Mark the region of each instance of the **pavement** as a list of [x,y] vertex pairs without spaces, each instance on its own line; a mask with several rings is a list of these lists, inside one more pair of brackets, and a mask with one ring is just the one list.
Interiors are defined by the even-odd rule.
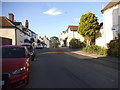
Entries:
[[72,55],[73,54],[74,54],[86,56],[94,58],[103,58],[101,59],[105,60],[115,63],[119,63],[120,65],[120,61],[119,58],[107,56],[104,56],[91,53],[83,51],[80,49],[68,49]]

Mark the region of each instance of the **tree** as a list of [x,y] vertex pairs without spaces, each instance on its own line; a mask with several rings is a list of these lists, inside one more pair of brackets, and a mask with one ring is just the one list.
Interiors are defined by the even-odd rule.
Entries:
[[52,43],[53,48],[54,47],[58,47],[58,46],[60,42],[59,43],[59,38],[55,36],[51,37],[50,39]]
[[91,44],[91,41],[94,39],[95,35],[99,30],[99,25],[97,17],[95,16],[96,15],[91,12],[88,13],[81,16],[83,17],[80,18],[80,22],[78,28],[78,33],[80,34],[85,38],[86,42],[87,45],[86,46],[92,45]]

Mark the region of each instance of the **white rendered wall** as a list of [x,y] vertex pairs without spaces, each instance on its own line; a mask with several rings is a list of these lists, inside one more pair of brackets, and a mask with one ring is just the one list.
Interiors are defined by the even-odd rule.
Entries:
[[16,44],[15,35],[15,29],[2,28],[0,28],[0,37],[4,37],[7,38],[12,39],[12,45],[15,45]]
[[119,8],[118,10],[118,5],[116,6],[111,8],[105,11],[104,10],[103,17],[103,21],[104,35],[104,40],[105,38],[104,43],[104,47],[108,46],[107,45],[107,43],[108,43],[112,40],[117,36],[117,32],[119,31],[114,31],[112,30],[113,26],[117,26],[118,24],[118,14]]
[[69,28],[68,30],[68,34],[67,45],[69,48],[69,43],[72,38],[74,38],[79,39],[82,43],[84,41],[84,37],[80,35],[77,31],[71,31]]

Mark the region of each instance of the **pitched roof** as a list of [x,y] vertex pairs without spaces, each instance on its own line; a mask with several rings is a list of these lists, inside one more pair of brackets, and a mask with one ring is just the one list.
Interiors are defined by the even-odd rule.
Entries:
[[15,27],[15,25],[9,20],[5,17],[0,17],[0,24],[1,22],[0,27]]
[[[20,22],[14,22],[10,20],[6,17],[2,16],[0,16],[0,27],[5,28],[3,27],[8,28],[17,28],[16,25],[20,25],[22,23]],[[36,33],[26,27],[22,25],[22,27],[25,31],[27,29],[33,33],[35,33],[37,35]],[[24,31],[18,28],[20,30],[26,34]]]
[[27,30],[26,29],[33,33],[37,35],[37,34],[28,28],[26,26],[22,25],[23,30]]
[[[20,25],[22,23],[20,22],[14,22],[10,20],[6,17],[2,17],[4,16],[0,17],[0,27],[5,28],[17,28],[16,26],[16,25]],[[18,29],[24,33],[26,32],[24,32],[20,29],[18,28]]]
[[20,25],[22,23],[20,22],[12,22],[16,25]]
[[14,22],[10,20],[6,17],[0,17],[0,24],[1,22],[0,27],[15,27],[16,25],[20,25],[22,23],[20,22]]
[[120,4],[120,0],[113,0],[107,4],[101,11],[103,14],[104,12],[104,11],[113,7],[119,4]]
[[70,28],[71,31],[77,31],[78,30],[78,26],[75,26],[71,25],[67,27]]

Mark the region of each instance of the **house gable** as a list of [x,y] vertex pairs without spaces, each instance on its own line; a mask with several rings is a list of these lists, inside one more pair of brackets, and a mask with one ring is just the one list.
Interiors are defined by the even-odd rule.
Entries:
[[5,17],[0,17],[0,24],[1,22],[0,27],[3,28],[14,28],[16,26],[14,24],[9,21],[11,20],[9,20]]
[[70,29],[72,31],[77,31],[78,30],[78,26],[74,26],[70,25],[69,27],[68,25],[68,29]]
[[111,8],[119,4],[120,4],[120,0],[113,0],[107,4],[101,11],[103,13],[105,12],[103,11],[107,11],[106,10]]

